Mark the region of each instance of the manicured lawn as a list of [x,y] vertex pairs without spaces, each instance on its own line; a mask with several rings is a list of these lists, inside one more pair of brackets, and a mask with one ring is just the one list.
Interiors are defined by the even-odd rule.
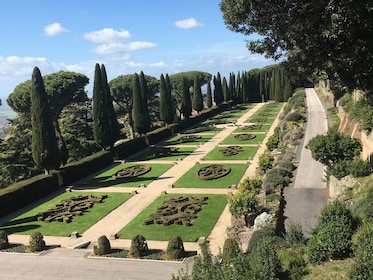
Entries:
[[[175,236],[180,236],[184,242],[195,242],[200,237],[208,237],[216,222],[223,210],[227,202],[227,197],[224,195],[214,195],[210,194],[206,195],[196,194],[169,194],[165,195],[161,195],[128,224],[117,233],[121,239],[132,239],[136,234],[141,234],[148,240],[153,240],[166,241]],[[144,225],[144,221],[161,206],[164,201],[173,196],[195,196],[193,197],[202,196],[208,196],[207,204],[203,206],[201,211],[197,215],[197,219],[194,220],[192,226],[175,225],[174,224],[166,226],[156,224]]]
[[145,164],[151,167],[150,171],[142,175],[135,177],[131,178],[119,179],[114,179],[112,176],[118,171],[125,168],[140,164],[125,163],[127,164],[120,164],[96,176],[92,179],[84,183],[84,185],[98,187],[114,186],[125,187],[137,187],[142,184],[147,185],[159,177],[170,168],[172,167],[172,164]]
[[[0,227],[0,229],[4,230],[9,234],[23,234],[28,235],[35,231],[39,231],[46,236],[67,236],[75,231],[82,233],[105,216],[131,197],[131,194],[127,193],[102,193],[72,192],[63,193],[23,214],[13,219]],[[109,196],[100,203],[95,203],[93,207],[88,209],[80,216],[74,217],[70,223],[56,222],[56,221],[48,223],[43,221],[35,221],[35,215],[40,212],[45,211],[53,207],[64,199],[78,195],[88,195],[86,194],[99,195],[107,194]]]
[[228,147],[225,146],[221,146],[214,149],[206,155],[203,159],[206,160],[244,160],[253,158],[259,147],[255,146],[242,146],[242,151],[235,155],[226,156],[221,153],[220,151]]
[[146,150],[142,153],[138,155],[133,158],[135,160],[159,160],[172,161],[185,158],[187,156],[193,152],[196,148],[194,147],[178,147],[177,150],[173,151],[169,153],[162,153],[166,147],[153,147],[155,148],[150,148]]
[[259,134],[247,132],[243,134],[255,134],[256,137],[252,139],[246,140],[238,140],[233,137],[236,135],[240,135],[238,134],[232,134],[225,138],[221,143],[222,144],[230,144],[234,145],[247,144],[256,144],[260,143],[264,140],[265,136],[265,134],[263,133]]
[[[271,126],[270,124],[257,124],[261,126],[262,127],[256,128],[244,129],[245,125],[239,127],[233,132],[236,133],[244,133],[261,132],[265,132],[269,130]],[[246,126],[248,126],[247,124]]]
[[[206,132],[205,133],[187,134],[181,134],[173,137],[165,142],[166,145],[192,145],[196,146],[196,145],[205,143],[206,142],[214,136],[214,133]],[[183,136],[190,136],[193,135],[201,136],[201,138],[196,139],[192,141],[185,142],[181,142],[179,139]]]
[[206,127],[208,126],[204,127],[203,125],[198,125],[184,131],[183,133],[186,134],[196,134],[198,133],[215,134],[220,131],[222,130],[222,128],[214,127],[215,126]]
[[231,169],[230,173],[223,177],[211,180],[206,180],[198,179],[195,175],[197,171],[203,167],[210,165],[208,164],[198,164],[194,166],[180,178],[174,183],[174,187],[179,188],[227,188],[232,185],[237,185],[241,179],[249,165],[243,164],[223,164],[230,167]]

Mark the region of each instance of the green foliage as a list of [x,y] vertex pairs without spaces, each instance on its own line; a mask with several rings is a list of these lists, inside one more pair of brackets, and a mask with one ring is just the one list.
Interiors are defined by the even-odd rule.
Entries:
[[276,149],[278,146],[280,142],[279,131],[280,133],[280,128],[278,127],[276,127],[274,131],[274,134],[269,137],[267,142],[266,145],[268,149],[268,150],[272,151]]
[[328,224],[335,221],[340,223],[344,225],[349,228],[353,228],[354,226],[354,222],[352,214],[350,209],[348,209],[346,205],[338,200],[334,200],[333,202],[329,203],[322,209],[318,218],[316,227],[315,231],[317,232],[317,230],[324,227]]
[[183,242],[180,236],[175,236],[169,239],[166,254],[168,259],[178,260],[183,258],[185,256],[185,252]]
[[211,108],[213,106],[212,97],[211,85],[210,80],[207,84],[206,100],[206,104],[207,108]]
[[247,250],[248,253],[254,252],[257,246],[259,241],[264,238],[274,238],[275,236],[275,232],[273,227],[268,225],[269,226],[266,226],[254,231],[251,236],[249,242]]
[[305,117],[303,115],[298,112],[293,112],[289,114],[285,117],[286,122],[287,121],[298,122],[300,122],[304,121]]
[[43,235],[39,232],[34,232],[30,235],[29,242],[29,247],[31,252],[39,252],[44,250],[46,246]]
[[195,78],[193,88],[192,106],[193,109],[198,112],[198,113],[202,111],[204,107],[203,103],[203,99],[200,84],[199,86],[197,78]]
[[188,119],[191,116],[192,112],[191,98],[190,97],[189,86],[187,82],[187,78],[185,77],[182,78],[181,93],[181,101],[182,105],[181,106],[181,110],[184,116],[184,118]]
[[240,191],[247,191],[252,192],[256,194],[259,194],[260,191],[262,186],[262,179],[258,177],[253,177],[251,178],[247,177],[249,178],[245,178],[240,185],[239,188]]
[[341,160],[330,166],[328,167],[326,173],[327,177],[331,176],[331,175],[337,178],[338,179],[340,179],[350,174],[351,166],[351,162],[347,160]]
[[371,172],[371,167],[369,162],[359,158],[354,160],[353,160],[350,165],[350,174],[355,177],[361,177],[368,176]]
[[213,79],[214,87],[214,100],[216,105],[218,106],[222,104],[224,100],[224,98],[222,86],[221,77],[219,71],[216,76],[215,75]]
[[94,246],[94,254],[97,255],[105,255],[110,253],[111,251],[111,247],[110,242],[106,236],[104,235],[103,235],[98,238],[98,242],[97,246]]
[[222,258],[224,262],[228,262],[228,263],[233,259],[239,254],[240,250],[237,240],[232,238],[229,238],[225,240],[223,247],[223,251]]
[[148,97],[151,96],[151,92],[148,86],[148,84],[145,76],[143,72],[144,71],[141,71],[139,77],[139,81],[141,93],[141,97],[142,115],[142,123],[143,121],[142,128],[142,133],[146,133],[150,130],[151,124],[149,108],[148,103]]
[[37,166],[44,169],[49,173],[49,170],[58,168],[61,163],[60,153],[57,144],[57,140],[49,106],[43,80],[40,71],[37,67],[34,67],[32,76],[31,95],[32,138],[32,144],[31,146],[33,159]]
[[[167,78],[166,80],[163,74],[161,74],[160,81],[160,109],[159,107],[160,115],[160,119],[166,123],[166,124],[170,124],[173,123],[174,119],[174,110],[172,102],[171,94],[171,90],[170,86],[172,85],[167,84]],[[168,77],[167,75],[166,78]]]
[[135,236],[134,236],[131,241],[131,245],[129,253],[131,257],[137,258],[141,258],[142,257],[148,253],[148,246],[145,237],[140,234],[139,234]]
[[5,249],[9,247],[8,235],[7,234],[4,230],[0,230],[0,250]]
[[258,203],[255,192],[245,191],[239,191],[228,197],[229,208],[232,215],[236,217],[246,216],[248,214],[256,210],[257,208]]
[[133,89],[132,97],[133,99],[133,111],[132,115],[133,115],[134,130],[141,135],[145,133],[146,132],[145,123],[143,118],[144,114],[144,109],[141,91],[140,86],[140,82],[139,77],[137,73],[134,74],[132,90]]
[[288,244],[292,247],[294,247],[305,242],[305,237],[303,233],[302,225],[300,223],[294,222],[291,221],[288,226],[287,229],[285,236],[285,239]]
[[298,255],[294,255],[290,261],[289,263],[289,267],[290,279],[293,280],[298,280],[303,279],[304,276],[308,274],[306,261],[304,260],[302,256]]
[[355,262],[352,266],[351,270],[349,274],[349,279],[371,279],[373,276],[373,241],[372,243],[373,237],[373,224],[367,223],[362,226],[356,234],[354,240],[354,244],[353,249],[355,258]]
[[272,168],[274,158],[273,157],[271,153],[266,153],[268,152],[261,154],[259,157],[258,167],[261,172],[265,172],[270,169]]

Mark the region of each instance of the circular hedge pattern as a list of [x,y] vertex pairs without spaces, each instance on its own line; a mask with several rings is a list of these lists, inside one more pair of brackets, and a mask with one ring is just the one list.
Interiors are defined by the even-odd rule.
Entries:
[[231,169],[231,168],[225,165],[218,164],[215,164],[211,165],[203,167],[196,172],[196,176],[198,179],[205,180],[211,180],[223,177],[230,173]]
[[121,178],[131,178],[139,176],[144,174],[150,171],[151,170],[151,166],[145,165],[135,165],[133,166],[127,167],[116,172],[113,176],[114,179]]
[[238,134],[234,136],[234,139],[242,141],[254,139],[257,136],[254,134],[242,133],[244,134]]
[[225,156],[231,156],[236,155],[242,151],[243,151],[243,148],[240,146],[229,146],[225,148],[221,150],[220,149],[220,153],[221,153]]
[[246,125],[241,128],[244,130],[258,130],[262,128],[262,125],[260,124],[254,124],[250,125]]
[[199,135],[184,135],[179,138],[179,142],[183,143],[188,142],[192,142],[196,140],[201,138],[201,136]]

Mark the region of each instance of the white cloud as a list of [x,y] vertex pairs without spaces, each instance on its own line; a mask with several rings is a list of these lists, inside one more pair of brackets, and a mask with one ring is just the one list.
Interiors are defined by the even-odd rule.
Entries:
[[66,33],[70,31],[69,30],[61,26],[61,24],[56,22],[46,26],[44,29],[44,34],[47,36],[54,36],[58,35],[62,33]]
[[199,22],[194,18],[193,17],[191,18],[186,19],[182,20],[179,20],[174,23],[175,26],[182,29],[188,29],[195,28],[203,26],[203,24]]
[[84,38],[91,41],[95,43],[112,43],[130,39],[132,37],[129,31],[123,30],[122,28],[119,32],[111,28],[103,28],[103,29],[96,31],[89,32],[84,34]]
[[129,51],[134,51],[142,49],[146,49],[155,48],[157,47],[157,44],[150,42],[144,42],[138,41],[136,42],[131,42],[127,44],[117,43],[113,43],[103,44],[95,48],[94,51],[95,52],[99,54],[112,54],[124,52]]

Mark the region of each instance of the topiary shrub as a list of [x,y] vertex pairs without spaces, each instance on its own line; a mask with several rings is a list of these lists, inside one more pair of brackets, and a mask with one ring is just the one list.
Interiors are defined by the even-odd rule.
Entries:
[[34,232],[30,235],[29,242],[29,248],[31,252],[39,252],[44,250],[46,246],[43,235],[39,232]]
[[98,238],[98,242],[97,246],[94,246],[94,254],[97,255],[105,255],[110,253],[111,251],[111,247],[110,242],[106,236],[104,235],[103,235]]
[[130,256],[136,258],[140,258],[144,256],[148,253],[148,246],[145,238],[143,235],[137,234],[139,235],[134,236],[131,241],[131,245],[129,253]]
[[168,243],[166,254],[168,259],[175,259],[175,260],[184,258],[185,254],[184,246],[181,237],[177,236],[173,237],[168,241]]
[[7,234],[4,230],[0,230],[0,250],[3,249],[5,249],[9,247],[8,235]]
[[223,253],[222,257],[225,262],[228,262],[233,259],[239,254],[240,250],[237,240],[233,238],[229,238],[225,240],[223,247]]

